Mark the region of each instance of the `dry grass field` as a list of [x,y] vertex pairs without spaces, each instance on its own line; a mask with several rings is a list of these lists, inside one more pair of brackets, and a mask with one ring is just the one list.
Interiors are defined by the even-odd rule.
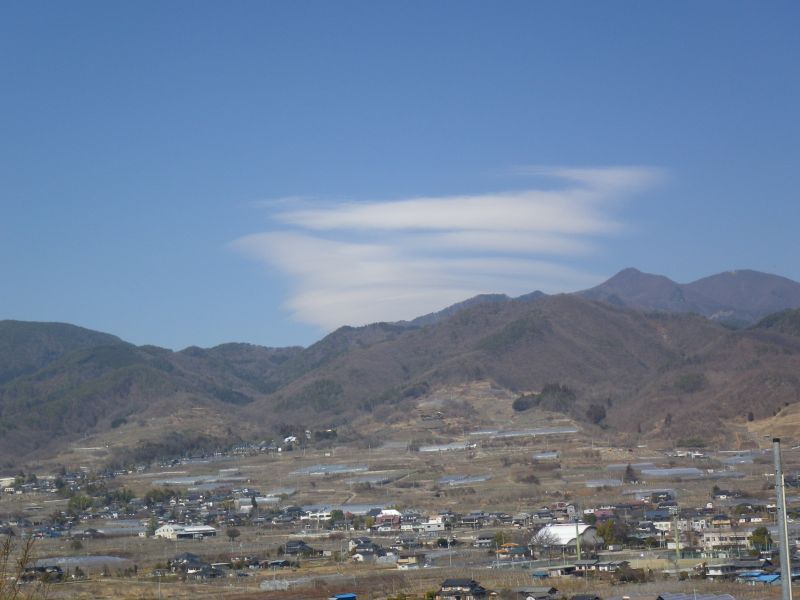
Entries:
[[[243,583],[239,581],[202,584],[163,582],[159,585],[157,581],[142,579],[97,578],[83,582],[52,585],[49,590],[48,598],[151,600],[158,598],[246,600],[268,598],[272,600],[324,600],[332,594],[347,591],[357,593],[360,599],[379,600],[396,597],[422,600],[428,592],[435,591],[443,579],[450,577],[476,578],[484,587],[498,592],[532,584],[525,572],[496,571],[459,569],[445,570],[438,569],[401,573],[397,571],[381,571],[373,569],[356,569],[346,575],[308,572],[302,575],[303,583],[285,591],[264,591],[257,588],[257,579]],[[780,597],[780,587],[753,587],[730,583],[716,583],[700,580],[678,582],[671,579],[642,584],[613,585],[602,582],[567,579],[554,579],[549,582],[565,596],[582,593],[592,593],[604,598],[627,596],[633,600],[638,598],[652,600],[663,591],[691,593],[730,593],[739,600],[766,600]]]

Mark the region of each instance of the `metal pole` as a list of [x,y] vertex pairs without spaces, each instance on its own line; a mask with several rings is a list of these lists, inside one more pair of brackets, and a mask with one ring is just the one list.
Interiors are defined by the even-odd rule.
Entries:
[[791,577],[791,571],[789,557],[789,551],[788,530],[787,526],[784,479],[782,470],[782,466],[780,444],[780,438],[773,438],[773,448],[775,475],[776,507],[776,511],[778,519],[778,533],[780,537],[780,557],[782,600],[792,600]]

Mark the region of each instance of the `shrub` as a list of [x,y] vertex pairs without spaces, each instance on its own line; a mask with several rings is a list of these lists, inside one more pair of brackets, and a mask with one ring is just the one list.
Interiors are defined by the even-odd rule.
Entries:
[[674,387],[679,391],[683,393],[693,393],[701,390],[706,387],[708,382],[704,373],[689,373],[679,377],[675,382]]
[[598,424],[605,420],[606,416],[606,411],[604,406],[599,404],[591,404],[586,412],[586,416],[589,421],[594,424]]
[[512,406],[513,410],[518,412],[522,412],[527,410],[536,406],[538,402],[538,398],[533,395],[524,395],[520,396],[513,401]]

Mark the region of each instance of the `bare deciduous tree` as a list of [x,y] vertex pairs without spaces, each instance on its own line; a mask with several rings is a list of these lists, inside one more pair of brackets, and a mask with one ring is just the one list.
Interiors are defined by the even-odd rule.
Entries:
[[7,537],[0,546],[0,600],[15,600],[46,599],[48,594],[48,587],[46,582],[34,580],[25,583],[26,568],[33,563],[33,551],[34,541],[31,537],[19,544],[15,543],[11,537]]
[[534,534],[530,541],[530,546],[535,549],[538,549],[540,558],[545,551],[549,560],[551,551],[554,548],[560,548],[561,546],[560,540],[556,534],[546,527],[544,527]]

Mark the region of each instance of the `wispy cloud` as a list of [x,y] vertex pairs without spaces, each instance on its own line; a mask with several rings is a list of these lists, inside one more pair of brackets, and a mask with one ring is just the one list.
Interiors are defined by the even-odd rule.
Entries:
[[613,213],[618,202],[655,184],[662,174],[658,170],[638,167],[590,168],[515,167],[512,174],[554,180],[559,185],[487,194],[411,198],[378,202],[336,201],[312,206],[300,197],[268,205],[276,225],[269,231],[245,236],[233,241],[233,246],[244,254],[289,274],[294,282],[286,305],[296,319],[330,330],[344,324],[356,325],[385,320],[409,319],[483,292],[503,292],[514,295],[539,289],[550,292],[579,289],[596,283],[600,277],[563,263],[592,252],[602,238],[619,233],[625,226]]

